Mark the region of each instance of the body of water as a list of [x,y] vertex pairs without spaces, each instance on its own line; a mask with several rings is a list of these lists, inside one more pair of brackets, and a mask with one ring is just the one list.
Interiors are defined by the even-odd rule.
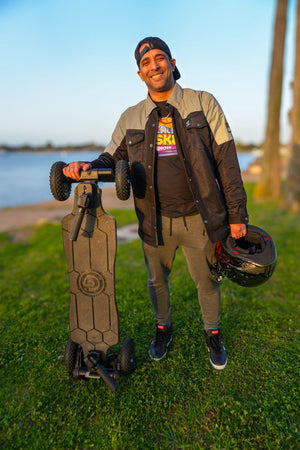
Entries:
[[[64,161],[67,163],[78,160],[89,161],[96,159],[98,155],[93,152],[40,152],[4,152],[0,154],[0,208],[19,206],[39,202],[47,201],[53,199],[49,185],[49,174],[52,164],[57,161]],[[241,170],[245,170],[257,157],[256,153],[251,152],[249,153],[242,153],[238,154]],[[110,183],[103,183],[102,187],[104,188]]]

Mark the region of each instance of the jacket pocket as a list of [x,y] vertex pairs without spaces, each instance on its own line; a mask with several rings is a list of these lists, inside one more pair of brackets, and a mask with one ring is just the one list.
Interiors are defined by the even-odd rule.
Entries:
[[185,126],[186,130],[199,129],[199,130],[205,127],[208,127],[208,125],[205,118],[202,112],[197,112],[189,115],[184,121]]
[[184,120],[184,124],[187,135],[191,145],[195,148],[203,149],[203,145],[206,149],[211,147],[210,131],[208,124],[204,115],[202,111],[192,113]]
[[126,135],[126,142],[128,153],[129,160],[130,162],[139,161],[143,161],[144,157],[144,153],[145,147],[144,143],[145,141],[145,134],[144,130],[127,130]]
[[136,198],[144,198],[146,191],[146,182],[145,159],[145,134],[144,130],[127,130],[126,135],[126,141],[130,166],[130,173],[133,192]]
[[212,148],[210,129],[205,117],[202,111],[192,113],[183,121],[184,123],[187,139],[189,143],[189,147],[192,155],[197,158],[201,155],[206,156],[212,165],[212,167],[215,167],[215,163],[213,155]]

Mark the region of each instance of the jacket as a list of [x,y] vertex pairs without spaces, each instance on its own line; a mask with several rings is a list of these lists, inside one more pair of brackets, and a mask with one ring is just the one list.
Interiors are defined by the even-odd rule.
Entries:
[[[211,241],[215,242],[226,237],[229,232],[229,223],[248,223],[248,216],[246,206],[246,195],[243,185],[234,142],[230,129],[220,106],[214,97],[208,92],[182,88],[176,83],[167,102],[173,113],[173,121],[177,150],[198,210],[202,217],[208,235]],[[136,212],[139,223],[139,234],[142,240],[153,246],[158,246],[156,207],[154,180],[156,134],[158,123],[158,108],[149,95],[146,99],[134,106],[127,109],[121,116],[112,135],[112,139],[98,159],[92,162],[92,167],[111,167],[121,158],[129,161],[132,186]]]

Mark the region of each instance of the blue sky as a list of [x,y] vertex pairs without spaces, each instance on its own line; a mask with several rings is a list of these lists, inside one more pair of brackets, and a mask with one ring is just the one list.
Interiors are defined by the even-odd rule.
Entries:
[[[221,105],[229,122],[235,138],[240,141],[260,143],[264,139],[269,72],[276,0],[192,0],[188,1],[170,0],[161,1],[127,0],[0,0],[0,143],[41,145],[50,140],[54,145],[90,142],[104,144],[108,142],[114,127],[121,113],[127,108],[145,97],[147,90],[136,74],[137,68],[133,54],[137,42],[145,36],[153,35],[161,37],[168,43],[181,74],[180,85],[213,93]],[[296,0],[290,0],[289,10],[281,125],[281,138],[286,142],[290,135],[287,114],[292,102],[290,83],[293,78],[295,18]]]

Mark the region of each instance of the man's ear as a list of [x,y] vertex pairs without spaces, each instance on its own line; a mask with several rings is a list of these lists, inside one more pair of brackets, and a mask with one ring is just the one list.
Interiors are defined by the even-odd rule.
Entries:
[[145,81],[141,71],[139,70],[138,69],[137,73],[142,81],[144,82]]
[[172,59],[170,59],[171,64],[172,68],[173,73],[175,71],[176,61],[173,57]]

